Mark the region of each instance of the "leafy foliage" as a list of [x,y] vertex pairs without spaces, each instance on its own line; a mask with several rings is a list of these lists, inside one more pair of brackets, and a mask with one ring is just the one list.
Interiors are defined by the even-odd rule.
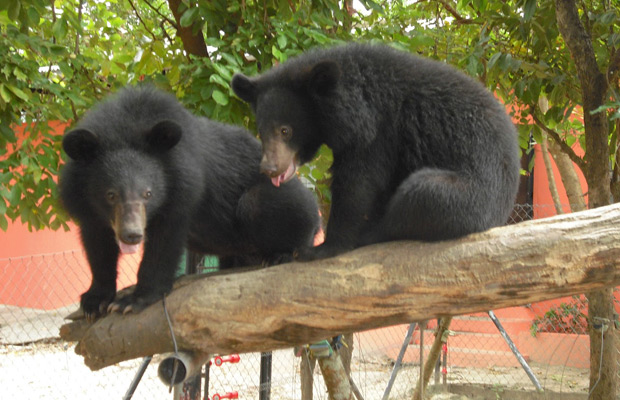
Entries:
[[[48,126],[51,120],[70,124],[98,99],[124,85],[147,81],[172,91],[195,113],[253,129],[252,114],[246,105],[233,95],[229,85],[232,75],[237,72],[254,75],[313,47],[355,40],[387,42],[400,49],[445,61],[480,79],[508,104],[512,104],[515,116],[521,125],[522,147],[528,147],[533,112],[545,128],[554,129],[567,141],[583,137],[583,124],[573,115],[581,100],[576,71],[556,27],[554,4],[549,0],[472,0],[415,2],[403,1],[382,2],[363,0],[359,10],[352,10],[352,1],[212,0],[208,1],[118,0],[91,2],[80,0],[57,0],[51,3],[40,0],[7,0],[0,5],[0,228],[6,229],[8,219],[19,219],[34,229],[66,227],[66,216],[57,204],[56,177],[62,163],[59,138]],[[582,15],[593,41],[598,62],[602,69],[608,68],[620,41],[618,10],[605,1],[580,2]],[[316,162],[300,170],[304,179],[315,188],[324,204],[329,204],[328,180],[331,155],[328,149],[322,149]],[[182,26],[203,37],[207,47],[208,57],[192,56],[178,31]],[[618,98],[612,92],[606,110],[611,118],[618,115]],[[549,100],[549,110],[542,113],[537,102],[543,96]],[[614,156],[617,131],[610,133],[610,155]],[[177,23],[170,7],[179,3],[180,18]],[[536,137],[541,128],[532,131]],[[23,133],[16,127],[24,125]]]
[[531,335],[535,337],[540,332],[576,334],[587,334],[588,322],[586,313],[587,307],[587,297],[575,295],[569,302],[562,302],[557,306],[552,307],[542,316],[536,318],[532,323],[530,330]]

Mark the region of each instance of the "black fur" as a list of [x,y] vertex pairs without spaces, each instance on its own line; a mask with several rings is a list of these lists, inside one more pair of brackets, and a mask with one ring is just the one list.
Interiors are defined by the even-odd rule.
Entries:
[[[82,239],[93,274],[92,286],[82,295],[81,304],[89,319],[102,314],[115,297],[119,246],[117,239],[130,244],[144,240],[144,255],[139,268],[137,285],[134,293],[113,303],[122,311],[138,310],[155,301],[170,290],[184,246],[199,252],[221,256],[223,266],[238,266],[240,260],[274,263],[291,259],[294,249],[311,245],[319,224],[318,211],[314,197],[296,178],[279,188],[272,187],[267,177],[259,173],[260,143],[244,129],[193,116],[172,96],[150,87],[127,88],[99,104],[85,115],[75,129],[65,135],[62,146],[71,158],[63,169],[60,181],[61,196],[65,208],[80,224]],[[127,210],[133,205],[144,210],[146,223],[142,238],[140,229],[126,221],[121,234],[113,229],[115,206]],[[132,216],[139,220],[140,212],[134,212]]]
[[[309,52],[288,61],[257,77],[233,76],[232,88],[240,98],[250,103],[256,114],[257,126],[265,147],[271,141],[284,141],[296,155],[296,162],[300,164],[311,160],[322,143],[327,144],[333,151],[332,207],[324,245],[300,252],[300,259],[324,258],[366,244],[397,239],[438,240],[454,238],[504,224],[513,206],[519,175],[519,154],[516,130],[502,105],[480,83],[447,65],[380,45],[351,44]],[[281,172],[277,160],[270,165],[274,175]],[[281,127],[286,127],[287,138],[280,137]]]

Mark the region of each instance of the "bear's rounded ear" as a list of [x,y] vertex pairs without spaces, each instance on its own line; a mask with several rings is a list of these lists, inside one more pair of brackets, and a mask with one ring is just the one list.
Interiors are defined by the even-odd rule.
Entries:
[[157,123],[146,133],[145,138],[148,145],[153,149],[159,151],[166,151],[178,144],[182,136],[182,129],[180,125],[173,121],[165,120]]
[[236,95],[244,101],[252,104],[256,102],[257,92],[256,88],[256,84],[249,78],[242,74],[237,73],[233,77],[231,83],[232,88]]
[[327,94],[335,88],[341,76],[341,70],[338,64],[332,61],[321,61],[313,66],[309,73],[307,80],[307,87],[310,92],[321,96]]
[[86,161],[93,158],[96,154],[100,146],[99,138],[92,132],[86,129],[77,129],[70,131],[63,136],[62,142],[62,146],[66,153],[71,159],[78,160],[84,160]]

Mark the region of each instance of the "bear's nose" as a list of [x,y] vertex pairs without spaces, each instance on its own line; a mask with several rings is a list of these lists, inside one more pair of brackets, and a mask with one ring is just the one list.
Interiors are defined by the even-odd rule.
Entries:
[[276,175],[277,169],[276,165],[268,160],[264,155],[263,157],[260,164],[260,172],[269,176],[273,176]]
[[126,231],[126,232],[121,233],[120,238],[124,243],[129,244],[137,244],[141,242],[143,238],[143,234],[141,232],[135,231]]

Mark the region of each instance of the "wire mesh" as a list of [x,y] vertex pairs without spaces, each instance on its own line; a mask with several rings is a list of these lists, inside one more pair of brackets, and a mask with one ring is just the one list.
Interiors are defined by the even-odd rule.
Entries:
[[[74,343],[63,343],[58,339],[59,328],[65,322],[63,318],[78,307],[79,296],[90,285],[90,273],[84,255],[81,250],[0,260],[0,382],[2,386],[2,398],[123,398],[142,360],[127,361],[99,371],[90,371],[74,351]],[[589,342],[587,332],[587,298],[581,295],[495,311],[504,329],[522,355],[545,390],[561,393],[587,393],[589,378]],[[505,390],[534,391],[534,386],[487,314],[479,313],[455,317],[440,359],[444,361],[430,381],[437,389],[454,391],[456,387],[483,387],[497,394]],[[382,397],[407,330],[407,324],[354,334],[345,346],[352,351],[351,377],[365,399],[378,399]],[[209,367],[209,397],[218,394],[223,398],[255,399],[259,397],[260,353],[241,354],[238,362],[227,362]],[[418,382],[420,354],[427,359],[437,321],[431,321],[422,333],[417,329],[407,346],[402,365],[390,395],[392,399],[409,398]],[[292,349],[273,351],[270,399],[301,399],[301,370],[304,359],[295,355]],[[134,395],[134,399],[171,399],[172,395],[157,377],[157,366],[162,356],[154,356]],[[120,266],[119,288],[133,283],[139,261],[138,257],[124,257]],[[319,368],[315,366],[313,370],[313,399],[327,399],[328,395]],[[513,223],[532,218],[541,211],[526,205],[517,207],[511,217]],[[213,270],[214,262],[211,257],[201,264],[203,269]],[[420,348],[422,334],[424,346]]]

